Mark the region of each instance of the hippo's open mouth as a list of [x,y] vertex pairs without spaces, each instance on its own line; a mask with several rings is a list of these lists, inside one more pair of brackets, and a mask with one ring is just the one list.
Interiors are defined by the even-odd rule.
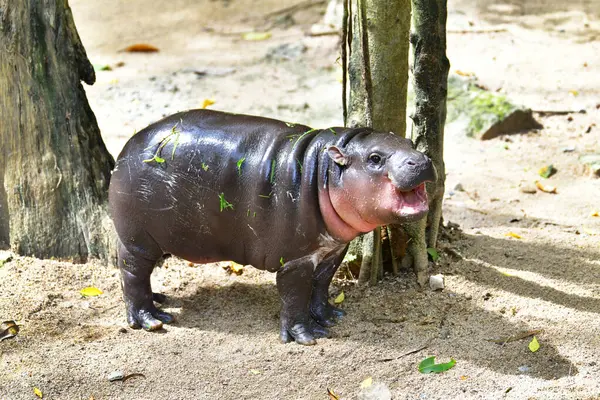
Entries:
[[421,184],[409,191],[402,191],[396,187],[396,193],[400,201],[398,202],[399,208],[395,211],[402,217],[419,217],[424,213],[428,211],[428,200],[425,183],[421,183]]

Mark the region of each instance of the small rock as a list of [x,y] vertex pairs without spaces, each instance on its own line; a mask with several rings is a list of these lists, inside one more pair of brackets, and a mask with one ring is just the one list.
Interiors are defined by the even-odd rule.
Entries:
[[457,183],[454,188],[455,191],[464,192],[465,190],[462,184],[461,183]]
[[307,46],[303,43],[287,43],[277,46],[273,47],[269,49],[266,55],[266,60],[277,61],[293,60],[299,58],[307,50]]
[[520,187],[520,191],[523,193],[529,194],[533,194],[537,193],[537,189],[535,185],[531,184],[527,184]]
[[443,290],[445,286],[444,283],[444,276],[441,274],[437,274],[439,275],[434,275],[430,276],[429,283],[431,289],[435,291],[436,290]]
[[530,372],[532,368],[526,365],[523,365],[518,367],[519,372],[526,373]]
[[119,381],[123,380],[124,376],[124,373],[121,371],[117,371],[119,370],[111,372],[108,376],[108,379],[110,382]]
[[[211,68],[195,69],[191,70],[193,73],[200,77],[207,76],[207,75],[214,76],[225,76],[233,73],[236,72],[236,68],[226,67],[222,68],[214,67],[216,68]],[[184,72],[188,72],[188,70],[184,70]]]
[[123,334],[128,332],[126,328],[122,327],[120,328],[119,328],[118,332]]
[[584,164],[587,169],[595,176],[600,176],[600,154],[587,154],[579,156],[580,163]]
[[576,148],[574,147],[576,146],[569,146],[562,149],[562,151],[563,153],[567,153],[574,152]]
[[392,398],[391,392],[389,388],[385,384],[381,382],[376,382],[370,386],[361,390],[358,396],[358,400],[391,400]]

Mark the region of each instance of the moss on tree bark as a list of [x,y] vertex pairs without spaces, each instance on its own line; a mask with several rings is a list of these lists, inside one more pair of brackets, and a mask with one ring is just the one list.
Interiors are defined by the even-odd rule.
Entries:
[[83,261],[91,257],[107,258],[111,253],[110,222],[107,217],[107,190],[114,161],[102,141],[95,117],[87,101],[81,81],[91,85],[95,80],[95,73],[77,33],[67,0],[0,0],[0,122],[0,185],[0,242],[8,244],[16,253],[44,258],[53,257]]

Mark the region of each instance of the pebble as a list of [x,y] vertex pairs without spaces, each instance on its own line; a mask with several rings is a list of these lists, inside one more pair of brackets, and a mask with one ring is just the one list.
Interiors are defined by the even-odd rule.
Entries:
[[439,275],[434,275],[430,276],[429,283],[431,289],[435,291],[436,290],[443,290],[445,286],[444,283],[444,276],[441,274],[437,274]]
[[358,396],[358,400],[391,400],[392,398],[391,392],[389,388],[385,384],[381,382],[376,382],[370,386],[361,390]]
[[519,372],[526,373],[531,371],[531,367],[530,367],[526,365],[523,365],[518,367]]
[[522,187],[521,185],[520,190],[522,193],[533,194],[537,193],[537,189],[535,185],[532,185],[528,184],[523,186]]
[[117,371],[119,370],[111,372],[108,376],[108,379],[110,382],[119,381],[123,380],[124,376],[124,373],[121,371]]
[[462,184],[461,183],[457,183],[454,188],[454,191],[462,192],[466,191],[465,190]]

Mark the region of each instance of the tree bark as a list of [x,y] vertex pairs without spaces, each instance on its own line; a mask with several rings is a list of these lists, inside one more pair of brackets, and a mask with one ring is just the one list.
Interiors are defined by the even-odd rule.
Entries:
[[78,35],[67,0],[0,0],[0,122],[0,233],[0,242],[7,244],[18,254],[46,258],[53,257],[85,262],[90,257],[108,258],[112,253],[110,226],[107,211],[107,189],[114,162],[102,141],[95,117],[87,101],[81,81],[91,85],[95,80],[95,73]]
[[[427,154],[432,160],[438,172],[438,182],[434,185],[427,185],[430,207],[426,224],[422,220],[409,226],[409,234],[413,239],[408,248],[409,253],[413,256],[413,265],[420,284],[425,285],[427,278],[427,247],[436,247],[438,234],[442,216],[442,203],[445,186],[445,168],[443,158],[444,127],[446,115],[447,83],[449,67],[449,61],[446,55],[446,34],[447,0],[413,0],[413,32],[411,36],[414,58],[413,72],[416,103],[415,112],[411,117],[413,121],[412,139],[417,149]],[[426,225],[429,229],[426,235]]]
[[[389,131],[404,136],[406,131],[406,121],[410,16],[411,0],[347,0],[345,5],[342,55],[344,70],[344,122],[348,127],[365,126],[372,127],[380,131]],[[363,260],[359,282],[369,282],[373,285],[382,274],[381,229],[379,229],[364,236]],[[346,96],[346,70],[348,74],[350,91],[348,106]]]

